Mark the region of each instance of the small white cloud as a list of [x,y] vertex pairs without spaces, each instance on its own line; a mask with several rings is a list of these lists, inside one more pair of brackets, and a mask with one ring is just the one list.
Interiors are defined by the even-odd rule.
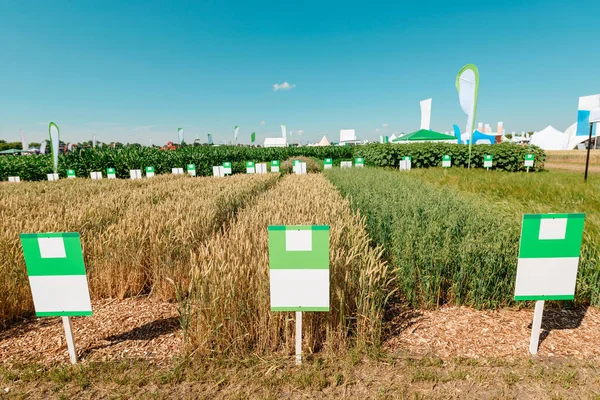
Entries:
[[382,130],[380,128],[376,128],[376,132],[378,132]]
[[153,128],[154,126],[147,125],[145,126],[137,126],[132,129],[132,132],[145,131],[147,131]]
[[260,122],[260,125],[265,125],[266,121],[265,122],[264,120]]
[[273,89],[274,91],[285,90],[289,90],[295,88],[296,85],[295,84],[291,84],[286,81],[280,84],[277,84],[277,83],[273,85]]
[[305,132],[302,130],[298,130],[297,133],[299,135],[301,135]]
[[383,128],[388,127],[389,124],[385,123],[381,125],[383,126],[381,127],[385,127]]

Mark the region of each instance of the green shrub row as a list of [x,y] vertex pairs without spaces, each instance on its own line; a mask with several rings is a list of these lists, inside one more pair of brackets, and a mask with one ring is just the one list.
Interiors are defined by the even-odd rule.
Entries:
[[495,308],[513,304],[513,299],[520,227],[518,218],[507,217],[495,210],[491,204],[479,201],[477,197],[427,183],[406,172],[370,168],[345,170],[339,169],[327,170],[326,175],[345,196],[349,196],[352,206],[366,217],[367,228],[375,245],[383,245],[387,260],[397,268],[396,284],[402,297],[414,307],[433,307],[446,303],[483,308]]
[[[364,157],[366,165],[385,167],[399,167],[399,161],[405,156],[412,156],[412,168],[420,168],[441,167],[442,155],[451,155],[452,167],[467,167],[469,156],[468,146],[448,143],[424,143],[388,144],[372,144],[355,147],[355,157]],[[483,168],[483,156],[490,153],[493,157],[493,169],[509,171],[513,172],[527,170],[524,165],[525,155],[532,152],[535,156],[534,166],[530,171],[542,170],[544,166],[545,154],[543,150],[536,146],[523,146],[507,143],[490,145],[472,145],[471,166],[477,168]]]
[[[114,167],[118,178],[129,178],[129,169],[143,169],[147,166],[153,166],[158,174],[171,173],[171,168],[196,164],[197,175],[212,175],[212,166],[221,164],[226,161],[232,162],[234,173],[245,172],[245,161],[267,162],[299,156],[311,157],[316,159],[333,158],[334,165],[339,165],[340,160],[364,156],[366,165],[386,167],[397,167],[402,156],[412,156],[412,168],[424,168],[440,166],[442,155],[451,154],[453,166],[463,167],[467,166],[468,146],[454,144],[432,143],[415,143],[413,144],[372,144],[361,146],[293,147],[279,148],[258,148],[238,146],[185,146],[176,150],[163,150],[132,145],[118,148],[77,149],[66,154],[59,155],[59,177],[66,177],[66,169],[74,169],[78,177],[89,177],[90,172],[97,171],[105,172],[106,168]],[[542,169],[545,153],[537,147],[526,147],[508,144],[474,145],[472,152],[472,166],[483,167],[483,154],[490,154],[494,155],[494,168],[510,171],[524,170],[523,161],[526,153],[533,152],[536,156],[534,170]],[[50,154],[35,156],[0,156],[0,180],[6,181],[9,176],[20,176],[23,181],[47,180],[47,174],[53,172],[53,162]]]

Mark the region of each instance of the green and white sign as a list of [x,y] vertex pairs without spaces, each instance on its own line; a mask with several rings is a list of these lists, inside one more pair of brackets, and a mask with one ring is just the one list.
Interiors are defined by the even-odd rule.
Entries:
[[246,165],[247,174],[254,174],[255,172],[255,165],[254,161],[248,161],[247,160]]
[[355,167],[358,168],[363,168],[364,166],[364,158],[360,157],[361,158],[355,158]]
[[116,173],[115,168],[107,168],[106,170],[107,174],[107,178],[110,179],[116,179]]
[[142,179],[142,174],[140,169],[133,169],[135,170],[130,170],[130,176],[131,180]]
[[223,165],[223,173],[226,175],[231,175],[232,173],[232,166],[231,162],[224,162]]
[[443,155],[442,160],[442,167],[447,168],[451,167],[451,156],[449,155]]
[[196,176],[196,168],[195,164],[187,164],[187,173],[191,176]]
[[153,166],[147,166],[145,169],[147,179],[148,178],[154,177],[155,173],[154,168]]
[[324,169],[331,169],[333,165],[333,161],[332,158],[325,158],[324,161]]
[[273,172],[280,172],[280,161],[278,160],[272,160],[270,166],[270,171]]
[[37,317],[56,316],[87,316],[92,315],[92,310],[79,233],[68,233],[20,234],[36,315]]
[[71,169],[67,169],[67,178],[75,178],[76,176],[75,170]]
[[101,180],[102,178],[102,173],[100,172],[90,172],[91,179],[94,180]]
[[329,226],[316,225],[312,226],[268,226],[271,311],[329,311]]
[[525,167],[533,167],[534,165],[534,154],[526,154],[525,159]]
[[488,154],[486,155],[484,155],[484,168],[492,168],[493,162],[493,156]]
[[399,169],[402,170],[411,170],[412,166],[412,158],[409,156],[403,156],[399,163]]
[[517,269],[514,300],[570,300],[574,299],[576,281],[585,215],[581,214],[527,214],[523,216],[519,255]]

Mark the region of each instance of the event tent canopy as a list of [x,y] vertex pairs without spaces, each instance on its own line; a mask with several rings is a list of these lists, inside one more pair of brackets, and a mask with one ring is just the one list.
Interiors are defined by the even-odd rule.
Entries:
[[421,130],[408,134],[398,137],[392,141],[396,143],[400,142],[415,141],[451,141],[453,142],[457,140],[455,136],[429,130],[421,129]]
[[330,144],[330,143],[326,137],[327,136],[323,136],[323,138],[315,145],[318,146],[329,146]]
[[549,125],[549,126],[540,131],[533,134],[530,139],[530,144],[538,146],[545,150],[566,150],[568,147],[569,138],[567,134],[561,132]]

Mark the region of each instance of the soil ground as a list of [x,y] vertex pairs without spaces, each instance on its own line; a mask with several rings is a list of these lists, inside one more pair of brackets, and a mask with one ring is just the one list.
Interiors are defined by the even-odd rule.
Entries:
[[72,318],[81,363],[70,367],[60,318],[31,319],[17,323],[0,333],[0,398],[289,398],[516,398],[520,399],[559,398],[600,398],[600,311],[594,308],[561,309],[546,307],[539,356],[528,356],[530,325],[533,313],[531,309],[506,309],[495,311],[479,311],[463,307],[447,307],[430,311],[400,310],[389,324],[386,342],[379,350],[357,349],[341,355],[321,354],[307,355],[302,367],[293,366],[292,355],[269,356],[251,355],[244,359],[210,359],[179,354],[184,340],[177,317],[177,305],[141,297],[127,300],[105,300],[94,303],[94,317]]

